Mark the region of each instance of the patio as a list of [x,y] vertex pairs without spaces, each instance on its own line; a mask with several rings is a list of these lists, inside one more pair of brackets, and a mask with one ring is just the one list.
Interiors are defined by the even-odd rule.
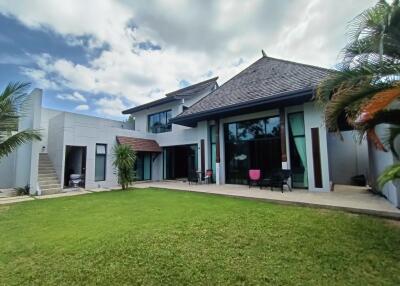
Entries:
[[140,182],[133,185],[137,188],[147,188],[151,187],[212,194],[262,200],[284,204],[292,204],[320,208],[337,209],[355,213],[366,214],[400,220],[400,210],[389,203],[385,198],[371,193],[366,188],[341,185],[336,185],[334,192],[312,192],[305,190],[295,189],[291,192],[285,190],[283,194],[278,188],[273,191],[269,189],[261,189],[254,187],[249,190],[248,186],[227,184],[223,185],[207,184],[190,184],[180,181],[161,181],[159,182]]

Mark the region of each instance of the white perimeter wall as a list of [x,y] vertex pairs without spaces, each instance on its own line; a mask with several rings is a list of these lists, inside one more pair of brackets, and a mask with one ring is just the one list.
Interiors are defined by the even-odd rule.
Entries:
[[[400,207],[400,180],[389,182],[382,188],[378,188],[377,179],[382,172],[389,166],[395,163],[399,162],[394,156],[391,152],[385,152],[377,150],[370,142],[368,147],[369,151],[370,166],[370,171],[369,180],[371,185],[376,189],[381,191],[395,206]],[[380,138],[384,138],[384,137],[388,131],[388,125],[380,125],[375,128],[377,133]],[[400,138],[396,138],[396,149],[400,152]]]
[[[5,158],[1,159],[0,164],[0,188],[7,188],[22,187],[26,185],[30,185],[30,192],[33,194],[37,192],[38,188],[37,180],[38,172],[38,165],[40,142],[36,141],[32,142],[26,143],[16,148],[18,149]],[[38,89],[34,89],[29,95],[23,106],[24,116],[19,119],[18,131],[29,129],[40,129],[42,93],[42,90]]]

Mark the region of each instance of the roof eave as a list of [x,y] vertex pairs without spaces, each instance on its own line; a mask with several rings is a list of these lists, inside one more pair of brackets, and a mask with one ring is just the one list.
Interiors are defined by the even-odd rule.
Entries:
[[291,92],[283,93],[275,95],[260,99],[215,109],[194,114],[191,114],[183,116],[179,116],[171,119],[171,123],[185,126],[190,127],[195,127],[199,121],[200,121],[212,118],[221,118],[235,115],[240,112],[246,111],[250,109],[254,112],[254,108],[261,109],[270,109],[279,107],[283,106],[287,106],[299,104],[309,101],[313,100],[314,88],[305,88],[307,89],[298,90]]
[[163,99],[163,101],[157,102],[152,102],[135,107],[122,111],[122,114],[131,114],[140,111],[152,108],[178,100],[180,100],[179,98],[171,97],[166,97],[161,99]]

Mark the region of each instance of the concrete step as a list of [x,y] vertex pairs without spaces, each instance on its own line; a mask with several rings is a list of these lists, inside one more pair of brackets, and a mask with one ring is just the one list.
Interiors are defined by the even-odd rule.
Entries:
[[39,165],[39,167],[53,167],[52,163],[50,162],[40,162]]
[[38,179],[40,180],[45,179],[43,180],[50,179],[56,179],[58,180],[57,174],[55,173],[42,173],[41,175],[40,173]]
[[45,185],[50,184],[57,184],[59,183],[57,178],[55,177],[51,177],[47,178],[42,178],[44,179],[39,178],[38,182],[41,184]]
[[58,176],[57,178],[56,174],[39,174],[39,176],[38,180],[41,181],[53,180],[57,180],[58,182]]
[[42,170],[54,170],[53,166],[39,166],[39,171]]
[[56,188],[60,188],[60,184],[57,183],[53,184],[55,183],[47,184],[43,184],[39,183],[41,189],[43,190]]
[[59,187],[57,188],[45,189],[41,189],[41,193],[42,195],[46,195],[60,193],[62,189]]
[[42,169],[40,171],[39,169],[39,174],[45,174],[52,173],[56,174],[55,170],[53,169],[45,169],[47,170]]

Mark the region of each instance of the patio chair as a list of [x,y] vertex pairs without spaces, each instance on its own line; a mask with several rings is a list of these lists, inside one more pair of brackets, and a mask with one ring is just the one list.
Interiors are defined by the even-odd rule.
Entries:
[[283,187],[286,185],[288,187],[289,191],[292,191],[290,184],[291,180],[290,181],[292,174],[291,170],[283,169],[285,170],[280,170],[274,173],[271,177],[270,183],[271,189],[272,191],[274,187],[277,187],[281,189],[281,190],[283,194]]
[[255,186],[259,185],[259,184],[261,177],[261,171],[258,169],[250,169],[249,172],[249,189],[251,186]]
[[209,170],[206,170],[205,176],[204,178],[206,183],[208,184],[212,183],[213,171],[212,169],[207,169]]
[[198,184],[199,181],[197,173],[193,171],[189,171],[188,176],[188,180],[190,186],[191,183],[195,183]]

